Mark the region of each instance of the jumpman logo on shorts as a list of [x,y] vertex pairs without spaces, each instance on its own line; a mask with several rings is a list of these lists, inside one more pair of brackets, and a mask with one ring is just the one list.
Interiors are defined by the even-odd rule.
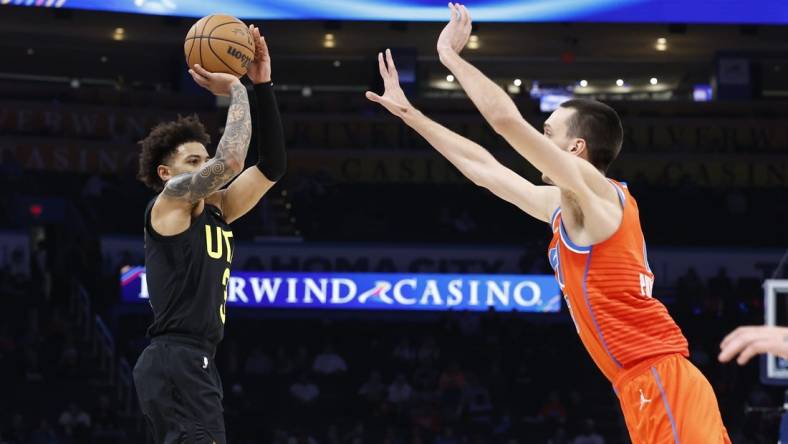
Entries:
[[208,367],[209,362],[207,357],[204,356],[203,359],[203,364],[202,368],[205,369],[209,368]]
[[650,403],[653,401],[651,399],[647,399],[644,394],[642,389],[639,389],[640,395],[640,411],[642,411],[646,404]]

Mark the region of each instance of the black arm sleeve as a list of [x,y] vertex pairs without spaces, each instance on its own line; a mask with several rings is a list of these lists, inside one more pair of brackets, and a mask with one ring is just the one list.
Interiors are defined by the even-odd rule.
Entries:
[[253,85],[249,90],[252,106],[252,123],[253,128],[250,149],[257,149],[258,159],[256,166],[268,180],[277,181],[284,175],[286,168],[286,154],[284,142],[284,133],[281,118],[271,82],[259,84]]

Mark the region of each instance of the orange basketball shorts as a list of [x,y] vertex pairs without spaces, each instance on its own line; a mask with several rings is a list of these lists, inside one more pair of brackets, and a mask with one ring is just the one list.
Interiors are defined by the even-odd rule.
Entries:
[[671,354],[648,359],[625,371],[614,382],[614,387],[619,398],[628,430],[633,444],[712,444],[731,443],[723,423],[714,391],[706,378],[692,363],[679,354]]

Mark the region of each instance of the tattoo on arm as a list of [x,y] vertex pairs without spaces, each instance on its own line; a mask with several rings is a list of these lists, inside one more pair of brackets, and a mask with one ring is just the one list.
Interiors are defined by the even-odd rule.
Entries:
[[224,133],[218,145],[215,157],[208,162],[199,170],[193,173],[187,173],[171,178],[167,183],[163,191],[164,195],[171,198],[186,200],[194,203],[206,197],[226,184],[242,170],[249,145],[252,129],[249,102],[246,89],[242,84],[238,83],[231,88],[231,104],[228,111],[227,119]]

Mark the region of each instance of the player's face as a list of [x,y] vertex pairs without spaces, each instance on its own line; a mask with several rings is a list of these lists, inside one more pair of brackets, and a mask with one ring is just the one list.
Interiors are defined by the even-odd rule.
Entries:
[[[563,151],[570,151],[574,144],[574,139],[567,137],[568,124],[569,119],[575,111],[574,109],[558,107],[545,122],[543,131],[544,135]],[[549,177],[543,174],[541,179],[548,184],[553,184]]]
[[210,159],[210,157],[204,145],[198,142],[188,142],[179,146],[171,156],[166,165],[163,165],[165,171],[162,172],[160,167],[160,175],[165,182],[171,178],[186,173],[192,173],[198,170]]

